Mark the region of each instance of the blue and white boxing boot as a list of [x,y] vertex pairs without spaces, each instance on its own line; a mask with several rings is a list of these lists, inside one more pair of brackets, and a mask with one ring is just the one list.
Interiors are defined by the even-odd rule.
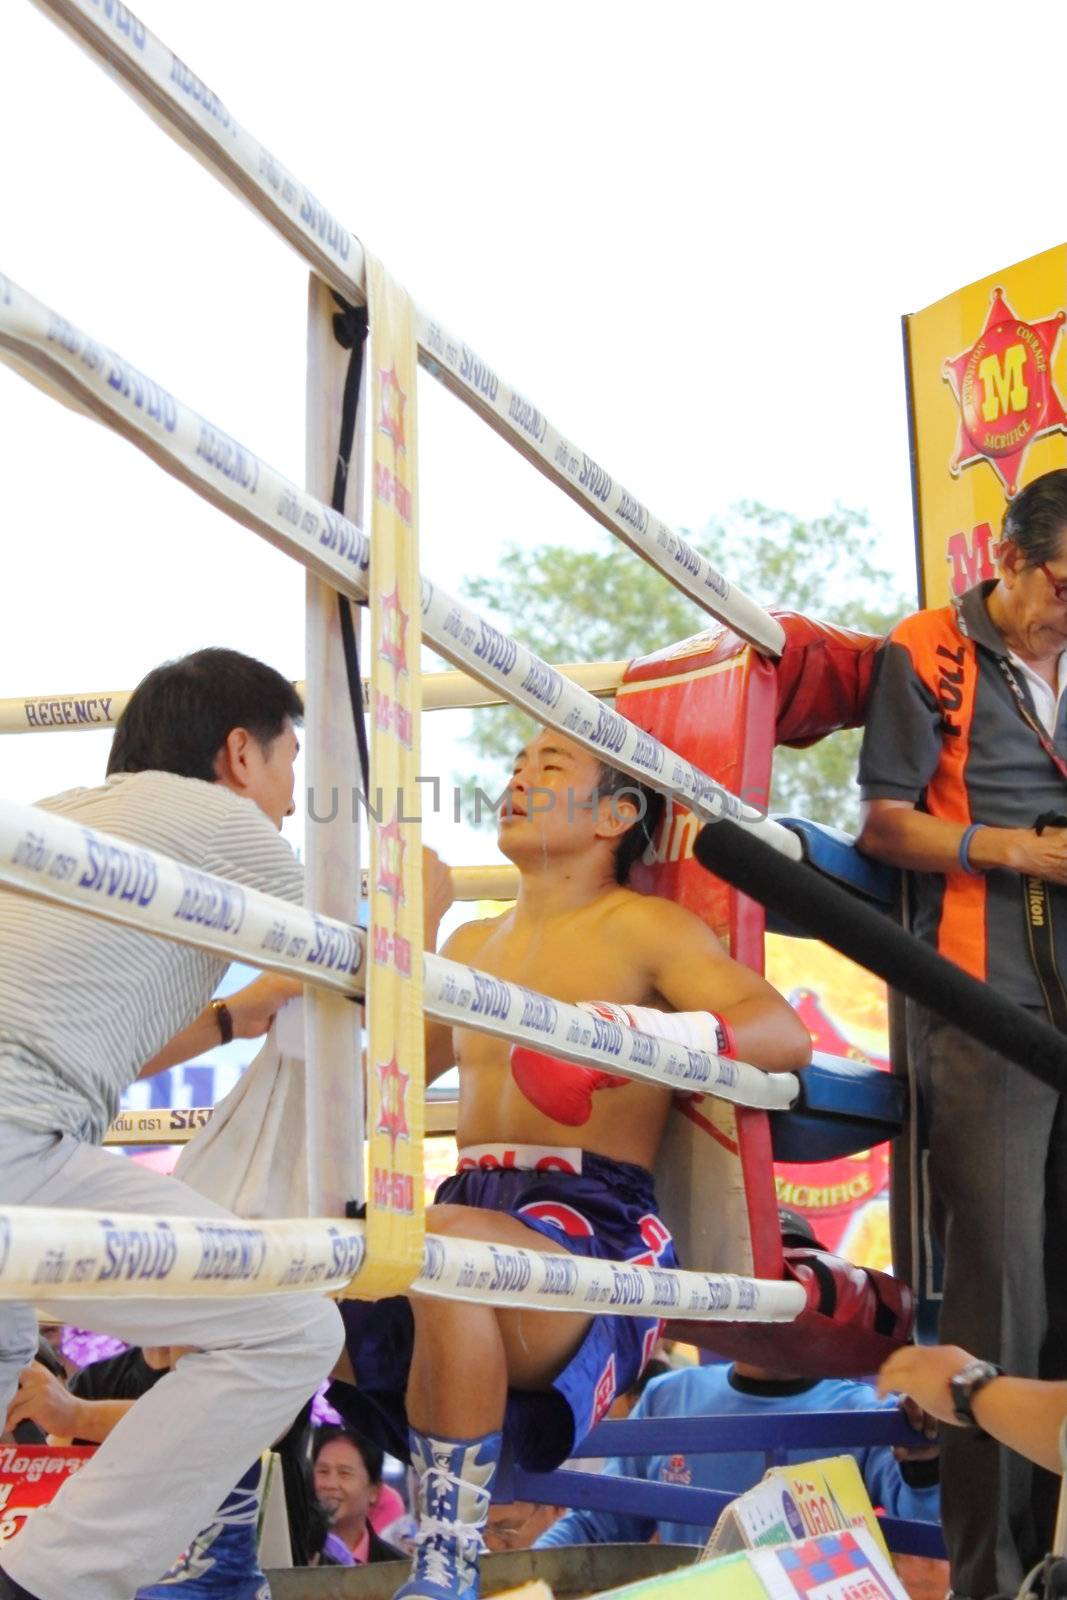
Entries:
[[419,1480],[417,1507],[418,1521],[411,1578],[397,1590],[393,1600],[479,1600],[479,1559],[484,1546],[482,1536],[491,1499],[492,1485],[500,1457],[502,1433],[495,1432],[477,1439],[457,1440],[428,1437],[409,1427],[411,1461]]
[[259,1458],[220,1505],[213,1519],[169,1570],[159,1580],[137,1591],[136,1600],[271,1600],[271,1589],[258,1561],[257,1538],[263,1464]]

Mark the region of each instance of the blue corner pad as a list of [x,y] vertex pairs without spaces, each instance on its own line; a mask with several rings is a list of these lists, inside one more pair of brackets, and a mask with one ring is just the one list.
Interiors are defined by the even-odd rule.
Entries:
[[776,1160],[799,1162],[830,1160],[861,1151],[896,1136],[901,1130],[905,1106],[905,1081],[876,1066],[815,1052],[811,1065],[800,1073],[801,1093],[798,1103],[789,1111],[770,1114],[773,1153]]
[[[880,910],[890,914],[897,902],[900,876],[898,870],[878,862],[859,852],[852,837],[840,830],[802,818],[776,814],[773,819],[796,834],[801,842],[805,861],[823,875]],[[793,937],[806,937],[803,931],[784,918],[768,913],[767,931]]]

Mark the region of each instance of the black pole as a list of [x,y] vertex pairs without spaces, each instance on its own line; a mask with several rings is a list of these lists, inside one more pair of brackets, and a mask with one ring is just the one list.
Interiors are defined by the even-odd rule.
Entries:
[[997,994],[911,934],[804,863],[793,862],[739,824],[723,820],[703,827],[693,850],[702,867],[884,979],[891,987],[929,1008],[973,1038],[1011,1060],[1060,1093],[1067,1091],[1067,1037]]

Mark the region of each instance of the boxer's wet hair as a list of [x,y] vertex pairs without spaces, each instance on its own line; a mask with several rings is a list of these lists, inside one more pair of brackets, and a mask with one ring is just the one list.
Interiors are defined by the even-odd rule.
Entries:
[[232,729],[245,728],[265,750],[283,732],[286,722],[303,719],[303,701],[290,682],[271,667],[231,649],[208,648],[156,667],[139,683],[117,724],[107,765],[107,775],[158,770],[211,782],[216,780],[215,760]]
[[664,812],[665,798],[663,794],[639,783],[628,775],[599,760],[595,789],[600,798],[610,798],[615,806],[621,798],[633,802],[638,812],[633,823],[619,838],[614,860],[616,881],[620,884],[626,884],[632,867],[652,842]]
[[1035,566],[1061,555],[1067,528],[1067,469],[1057,469],[1045,473],[1026,486],[1006,508],[1002,525],[1002,538],[1015,544],[1025,557],[1028,566]]

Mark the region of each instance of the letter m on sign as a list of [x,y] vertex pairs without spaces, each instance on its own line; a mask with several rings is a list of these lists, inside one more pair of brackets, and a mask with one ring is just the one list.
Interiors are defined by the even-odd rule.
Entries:
[[946,553],[952,569],[950,583],[952,595],[958,596],[981,581],[995,577],[996,573],[992,556],[993,535],[989,523],[983,523],[974,527],[969,537],[964,531],[955,532],[947,541]]
[[979,364],[978,375],[983,387],[982,419],[987,423],[995,422],[1003,413],[1024,411],[1029,403],[1029,391],[1023,376],[1026,357],[1026,347],[1021,343],[1007,347],[1002,358],[993,353],[986,355]]

